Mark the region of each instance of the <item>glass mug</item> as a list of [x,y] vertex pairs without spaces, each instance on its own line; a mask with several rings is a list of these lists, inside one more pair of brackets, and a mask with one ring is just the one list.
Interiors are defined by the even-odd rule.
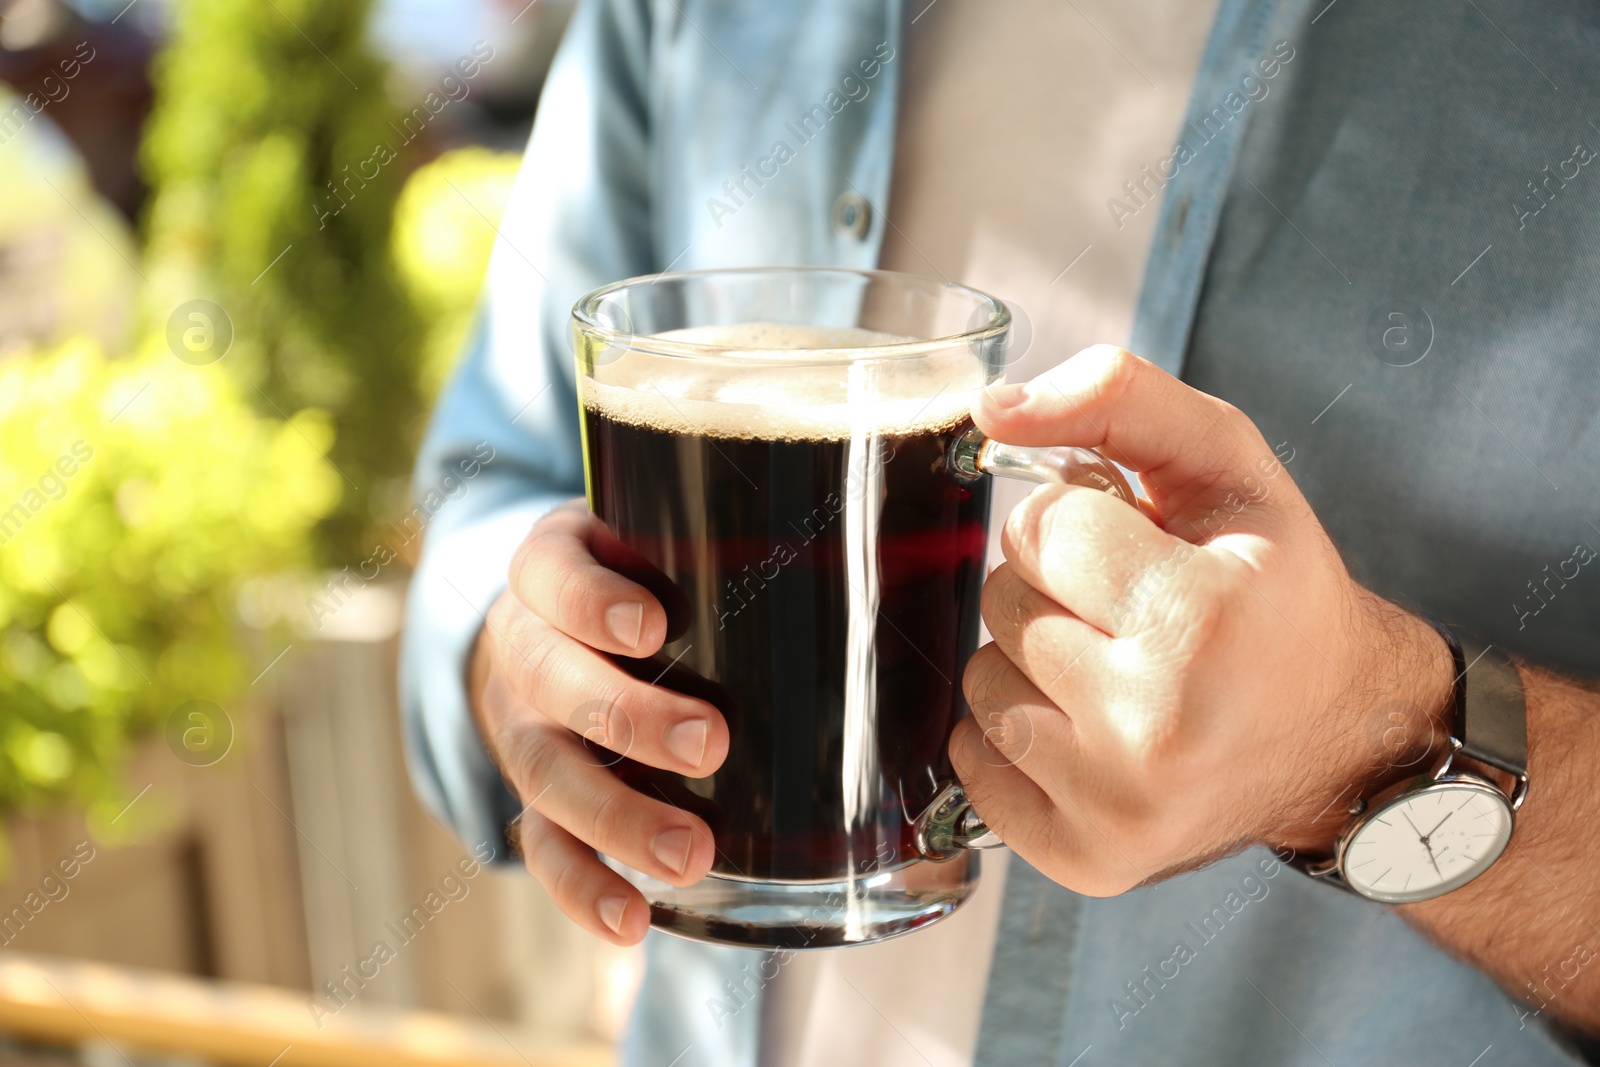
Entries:
[[669,619],[666,646],[650,660],[617,660],[635,676],[708,701],[727,719],[731,748],[721,768],[702,780],[653,769],[592,745],[591,752],[637,790],[701,816],[712,830],[716,856],[708,878],[680,889],[607,860],[647,896],[655,927],[698,940],[754,947],[808,948],[872,942],[921,928],[953,912],[977,887],[977,848],[999,843],[968,803],[947,759],[948,738],[966,708],[959,681],[978,640],[991,491],[986,474],[1092,486],[1134,500],[1119,470],[1091,449],[1021,448],[985,440],[968,418],[977,391],[1003,377],[1012,318],[1002,301],[964,286],[884,272],[826,268],[752,268],[669,273],[615,283],[582,298],[573,311],[587,496],[591,510],[637,558],[618,567],[660,597]]

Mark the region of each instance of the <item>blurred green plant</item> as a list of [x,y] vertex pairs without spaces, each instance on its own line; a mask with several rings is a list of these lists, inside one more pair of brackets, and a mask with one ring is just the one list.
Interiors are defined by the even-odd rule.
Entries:
[[[37,811],[63,801],[88,808],[102,828],[130,797],[119,774],[129,745],[194,700],[229,706],[247,678],[235,611],[240,589],[257,577],[299,574],[358,558],[383,510],[401,510],[423,410],[458,357],[518,163],[517,155],[472,148],[451,152],[412,173],[423,135],[389,100],[386,68],[363,43],[370,0],[325,4],[310,0],[176,0],[172,37],[157,65],[157,101],[142,150],[153,196],[146,220],[145,344],[137,354],[115,359],[85,339],[0,360],[0,812]],[[194,327],[176,312],[205,301],[219,305],[232,324],[231,346],[213,365],[173,346]]]
[[396,205],[393,238],[394,257],[402,280],[427,325],[418,381],[425,397],[432,401],[457,362],[476,311],[479,293],[494,243],[521,161],[520,154],[470,147],[452,151],[419,168],[407,182]]
[[393,209],[424,131],[408,125],[386,90],[387,67],[365,43],[370,0],[176,0],[172,36],[155,65],[157,100],[146,131],[142,155],[153,195],[147,218],[148,318],[158,331],[174,309],[195,298],[215,301],[233,321],[234,342],[223,364],[243,382],[242,394],[260,410],[285,416],[310,407],[327,412],[338,431],[329,457],[346,479],[343,498],[317,538],[321,562],[337,565],[356,557],[380,508],[398,506],[424,409],[417,373],[424,333],[390,256]]
[[243,578],[307,566],[311,531],[338,503],[340,477],[319,455],[333,437],[326,417],[305,412],[288,421],[256,415],[231,377],[218,369],[184,366],[156,341],[141,355],[111,361],[89,342],[74,342],[49,352],[19,355],[0,363],[0,811],[31,811],[68,800],[103,815],[128,800],[118,774],[129,739],[156,727],[186,701],[206,697],[225,704],[239,690],[245,670],[232,621],[233,598]]

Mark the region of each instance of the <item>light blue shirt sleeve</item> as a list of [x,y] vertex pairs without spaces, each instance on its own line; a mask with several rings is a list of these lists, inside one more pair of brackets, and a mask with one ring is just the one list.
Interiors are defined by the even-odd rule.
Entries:
[[401,659],[401,691],[406,752],[416,790],[430,810],[467,843],[488,842],[499,861],[509,859],[503,829],[519,810],[478,738],[465,693],[467,659],[488,608],[505,587],[508,561],[534,521],[557,504],[584,491],[568,318],[571,306],[585,293],[609,281],[647,272],[655,267],[647,188],[649,124],[645,90],[650,22],[646,4],[623,0],[580,4],[547,82],[531,141],[498,234],[476,327],[461,365],[437,406],[416,468],[413,492],[428,522],[421,560],[410,589]]

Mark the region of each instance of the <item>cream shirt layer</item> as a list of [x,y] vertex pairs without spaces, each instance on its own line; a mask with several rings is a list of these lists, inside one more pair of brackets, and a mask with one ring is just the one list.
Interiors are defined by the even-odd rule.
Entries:
[[[988,291],[1012,304],[1024,348],[1007,373],[1010,380],[1026,380],[1094,342],[1126,343],[1159,206],[1159,182],[1147,176],[1171,153],[1217,0],[912,0],[907,38],[894,172],[887,230],[880,264],[886,269],[950,279]],[[926,931],[872,947],[795,954],[767,988],[762,1062],[777,1067],[963,1067],[971,1063],[1003,884],[1004,852],[985,855],[982,888],[959,913]],[[1027,487],[1001,481],[995,494],[994,531]],[[991,564],[999,561],[998,538],[992,538]]]

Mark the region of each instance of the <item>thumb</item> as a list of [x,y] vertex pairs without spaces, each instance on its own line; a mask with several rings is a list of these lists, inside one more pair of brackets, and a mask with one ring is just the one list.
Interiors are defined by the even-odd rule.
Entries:
[[1232,405],[1190,387],[1149,362],[1113,345],[1097,345],[1082,351],[1028,383],[990,386],[974,405],[973,418],[980,431],[997,440],[1023,446],[1072,445],[1099,449],[1106,457],[1139,474],[1143,486],[1171,532],[1233,498],[1257,501],[1265,495],[1265,480],[1276,475],[1282,466],[1250,419]]

